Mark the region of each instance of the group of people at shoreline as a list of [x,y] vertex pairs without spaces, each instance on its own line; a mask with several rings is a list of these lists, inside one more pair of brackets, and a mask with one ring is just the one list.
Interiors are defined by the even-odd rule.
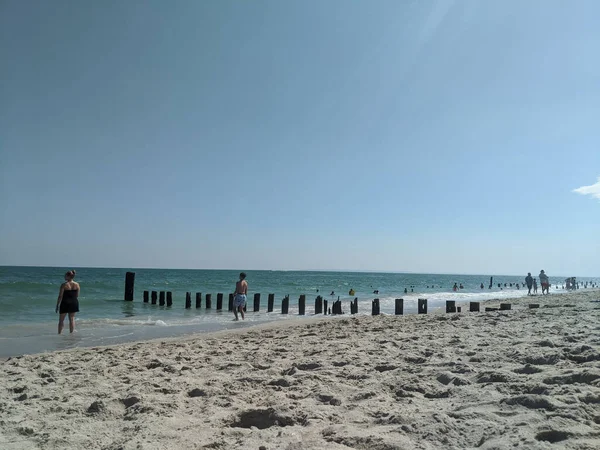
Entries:
[[[81,291],[79,283],[74,281],[76,270],[70,270],[64,274],[65,282],[61,284],[55,310],[59,315],[58,330],[58,334],[61,334],[64,328],[64,321],[68,315],[69,320],[69,329],[72,334],[75,330],[75,315],[79,310],[79,303],[78,299]],[[238,321],[240,315],[243,321],[245,318],[244,309],[246,306],[248,289],[247,276],[245,272],[241,272],[235,287],[233,305],[234,320]],[[536,278],[532,277],[531,273],[528,273],[525,279],[525,284],[528,289],[528,295],[536,295],[538,287]],[[541,270],[539,276],[543,296],[549,294],[550,285],[549,278],[543,269]],[[463,284],[454,283],[453,291],[457,291],[464,288]],[[484,286],[482,282],[480,286],[482,290]],[[352,296],[355,289],[351,289]],[[515,287],[519,288],[518,282]],[[407,293],[406,287],[403,292]],[[378,294],[379,290],[373,292]],[[596,285],[592,283],[592,288]],[[335,294],[333,290],[331,296]],[[500,282],[497,286],[501,287]],[[410,290],[413,291],[413,285]]]

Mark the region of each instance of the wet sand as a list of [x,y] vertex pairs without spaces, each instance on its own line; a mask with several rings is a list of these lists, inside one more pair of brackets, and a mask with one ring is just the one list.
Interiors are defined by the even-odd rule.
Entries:
[[[0,363],[0,449],[204,449],[363,449],[518,448],[538,449],[553,448],[596,449],[600,443],[600,302],[600,291],[588,291],[513,300],[510,311],[445,314],[319,318],[174,339],[125,344],[109,347],[77,349],[13,358]],[[528,309],[528,303],[540,303],[540,309]]]

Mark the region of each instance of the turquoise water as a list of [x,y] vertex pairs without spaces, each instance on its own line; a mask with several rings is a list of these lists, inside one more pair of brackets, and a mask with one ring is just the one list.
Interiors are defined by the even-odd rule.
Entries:
[[[418,298],[427,298],[430,310],[445,306],[446,299],[461,302],[524,296],[526,289],[507,286],[523,282],[525,276],[494,276],[493,289],[488,289],[490,275],[452,275],[373,273],[282,271],[247,271],[249,287],[248,315],[244,323],[232,321],[234,315],[227,311],[228,293],[233,291],[240,271],[220,270],[179,270],[151,269],[77,268],[77,281],[81,284],[80,311],[77,315],[77,334],[56,336],[57,316],[54,311],[59,287],[68,268],[26,267],[0,267],[0,306],[3,312],[0,316],[0,357],[80,346],[103,345],[150,338],[178,336],[195,332],[212,331],[253,325],[270,321],[296,319],[298,298],[302,293],[307,296],[306,315],[313,316],[315,296],[321,295],[328,301],[341,298],[345,312],[349,312],[348,301],[357,296],[359,300],[359,314],[370,314],[372,298],[380,298],[381,313],[394,314],[394,298],[405,298],[405,314],[415,313]],[[142,303],[143,290],[169,291],[173,292],[173,306],[169,308]],[[129,270],[135,272],[135,297],[133,302],[123,302],[125,273]],[[261,293],[261,311],[254,314],[252,298],[255,292]],[[281,315],[281,301],[285,295],[290,295],[289,315]],[[274,313],[266,313],[268,293],[276,294]],[[216,312],[216,295],[224,292],[224,311]],[[552,291],[560,290],[564,277],[551,277]],[[207,311],[204,307],[206,293],[212,293],[213,309]],[[202,309],[195,309],[195,292],[203,292]],[[185,294],[192,291],[192,309],[184,310]],[[455,282],[465,287],[458,292],[451,291]],[[598,284],[599,279],[581,278],[581,282],[592,281]],[[354,296],[348,295],[351,288],[355,290]]]

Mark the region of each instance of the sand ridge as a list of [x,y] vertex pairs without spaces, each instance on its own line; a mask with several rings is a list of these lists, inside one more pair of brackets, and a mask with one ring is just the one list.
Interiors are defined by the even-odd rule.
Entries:
[[[193,336],[186,339],[143,342],[100,348],[84,348],[10,359],[0,364],[0,449],[203,449],[350,449],[354,449],[525,448],[597,449],[600,442],[600,326],[600,292],[588,291],[514,300],[511,311],[401,316],[354,316]],[[527,303],[541,303],[540,309],[527,309]]]

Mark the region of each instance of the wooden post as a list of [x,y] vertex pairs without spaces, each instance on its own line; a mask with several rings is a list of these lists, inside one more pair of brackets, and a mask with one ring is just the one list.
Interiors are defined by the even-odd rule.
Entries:
[[511,310],[511,304],[509,303],[501,303],[500,306],[500,310]]
[[463,307],[456,307],[456,312],[460,313],[462,308]]
[[234,300],[234,294],[232,293],[229,294],[228,303],[228,311],[233,311],[233,310],[234,304],[233,306]]
[[317,314],[321,314],[323,311],[323,299],[321,296],[317,296],[315,300],[315,315]]
[[259,293],[255,293],[254,296],[254,312],[258,312],[260,308],[260,300],[261,294]]
[[191,292],[186,292],[185,309],[191,309]]
[[395,315],[403,315],[403,312],[404,300],[400,298],[396,299],[395,300]]
[[[166,303],[167,307],[171,307],[173,302],[172,299],[172,292],[170,291],[169,290],[166,294]],[[189,293],[188,294],[189,296]]]
[[299,315],[305,315],[305,303],[306,297],[304,294],[299,296]]
[[281,309],[282,314],[288,314],[289,306],[289,296],[286,296],[282,301],[282,311]]
[[268,307],[267,312],[273,312],[274,304],[274,294],[268,294]]
[[324,309],[323,312],[326,316],[327,315],[328,307],[328,301],[324,299],[323,302]]
[[160,306],[164,306],[165,304],[165,291],[160,291],[159,294],[159,304]]
[[418,299],[418,314],[427,314],[427,299]]
[[217,293],[217,303],[216,307],[217,311],[222,310],[223,302],[223,294],[221,293]]
[[157,291],[152,291],[151,294],[151,304],[155,305],[157,302]]
[[212,294],[206,294],[205,299],[206,306],[204,307],[207,309],[211,309],[212,307]]
[[133,272],[126,272],[125,283],[124,301],[133,301],[134,299],[134,289],[135,273]]
[[197,292],[196,295],[196,300],[195,304],[197,309],[200,308],[201,308],[202,296],[203,295],[199,292]]
[[456,311],[456,302],[454,301],[446,301],[446,313],[455,313]]
[[470,302],[470,312],[479,312],[480,310],[480,303],[478,302]]
[[355,298],[353,302],[353,310],[352,314],[357,314],[358,312],[358,298]]
[[372,315],[379,315],[380,313],[380,306],[379,299],[377,298],[372,301]]
[[149,301],[149,291],[145,290],[143,293],[143,301],[144,303],[148,303]]
[[540,305],[538,304],[529,304],[529,309],[534,309],[539,308]]
[[332,314],[334,315],[341,314],[341,312],[339,312],[339,310],[341,302],[338,300],[339,301],[334,301],[332,305]]

